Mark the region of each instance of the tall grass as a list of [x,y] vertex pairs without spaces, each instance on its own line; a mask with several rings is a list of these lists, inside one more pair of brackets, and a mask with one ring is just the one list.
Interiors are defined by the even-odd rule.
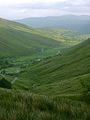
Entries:
[[41,96],[32,94],[27,92],[23,93],[23,91],[19,92],[13,92],[9,90],[8,91],[2,90],[0,90],[0,120],[90,120],[90,113],[89,109],[85,103],[77,101],[74,101],[66,98],[56,97],[57,98],[51,97]]

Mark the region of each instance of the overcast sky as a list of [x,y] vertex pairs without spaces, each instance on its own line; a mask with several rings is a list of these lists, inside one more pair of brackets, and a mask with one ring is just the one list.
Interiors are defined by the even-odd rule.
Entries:
[[30,17],[38,17],[53,16],[68,15],[66,14],[72,15],[70,14],[77,15],[90,15],[90,0],[0,0],[0,16],[1,18],[12,19],[20,19]]

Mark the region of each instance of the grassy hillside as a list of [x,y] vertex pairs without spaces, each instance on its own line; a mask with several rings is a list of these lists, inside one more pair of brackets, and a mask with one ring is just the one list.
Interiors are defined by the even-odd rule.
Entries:
[[66,50],[68,52],[62,52],[58,55],[53,57],[42,61],[35,65],[30,66],[25,72],[20,75],[18,80],[16,82],[14,86],[15,88],[28,89],[36,93],[40,94],[55,95],[64,94],[68,93],[69,94],[75,93],[80,93],[84,90],[82,87],[80,82],[83,80],[86,80],[88,83],[88,80],[90,80],[90,43],[90,39],[89,39],[84,42],[71,48]]
[[22,56],[27,55],[31,55],[35,53],[41,53],[42,49],[45,50],[56,48],[60,46],[60,42],[58,42],[52,39],[35,34],[38,33],[33,29],[21,24],[10,21],[4,20],[5,19],[0,19],[0,56],[13,56],[24,55]]
[[80,15],[82,16],[69,15],[65,15],[63,16],[59,16],[45,17],[28,18],[20,20],[16,20],[19,22],[27,25],[30,26],[37,28],[61,28],[74,30],[85,33],[90,33],[90,16],[86,16]]
[[89,105],[88,105],[83,101],[81,101],[73,100],[67,97],[53,97],[41,96],[33,94],[29,92],[21,91],[16,91],[6,90],[0,89],[0,119],[3,120],[89,120],[90,118],[90,109]]

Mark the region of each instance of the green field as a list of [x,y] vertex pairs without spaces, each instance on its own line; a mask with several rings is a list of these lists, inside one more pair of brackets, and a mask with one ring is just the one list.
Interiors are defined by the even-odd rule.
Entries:
[[72,30],[67,29],[53,28],[40,28],[42,29],[37,29],[38,33],[50,38],[51,38],[63,43],[63,44],[67,46],[71,46],[77,44],[78,44],[83,41],[89,38],[90,36],[90,34],[86,34]]

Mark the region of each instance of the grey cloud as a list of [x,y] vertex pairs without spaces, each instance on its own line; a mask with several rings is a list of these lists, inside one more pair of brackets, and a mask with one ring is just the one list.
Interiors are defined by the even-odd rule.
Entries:
[[[2,7],[2,9],[0,6],[0,15],[3,16],[7,16],[9,19],[10,17],[14,18],[14,16],[19,18],[20,16],[20,18],[34,16],[48,16],[53,15],[53,16],[57,15],[70,14],[80,15],[78,14],[85,15],[90,15],[90,0],[67,0],[66,2],[62,2],[48,3],[39,2],[35,3],[29,3],[21,4],[17,4],[10,6],[4,7],[6,8]],[[26,11],[24,15],[24,10],[26,10]]]
[[62,2],[50,3],[52,4],[48,3],[49,4],[41,2],[36,3],[32,3],[18,4],[14,6],[10,6],[13,8],[18,9],[62,9],[66,8],[66,7],[71,9],[71,8],[75,7],[73,8],[77,10],[78,7],[82,8],[80,7],[86,8],[87,6],[87,9],[90,5],[90,1],[88,0],[83,1],[85,0],[83,0],[81,4],[81,0],[80,3],[78,0],[74,1],[70,0],[65,1],[67,2]]
[[60,2],[57,3],[45,4],[41,2],[39,3],[30,3],[22,4],[18,4],[14,6],[10,6],[13,8],[20,9],[57,9],[65,6],[65,3],[64,2],[60,3],[62,2],[58,3]]

